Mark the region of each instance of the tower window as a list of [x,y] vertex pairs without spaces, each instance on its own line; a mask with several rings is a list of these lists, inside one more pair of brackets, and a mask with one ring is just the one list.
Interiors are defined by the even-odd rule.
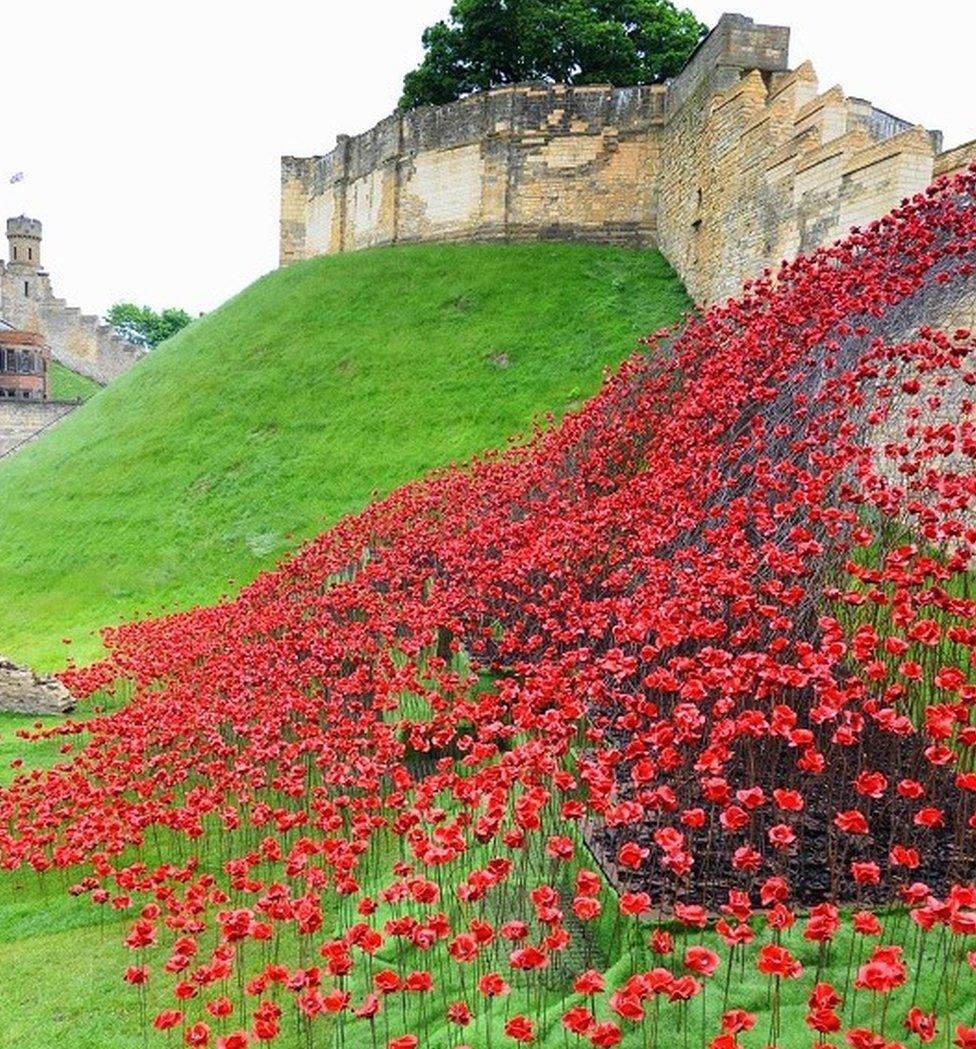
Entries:
[[13,246],[12,251],[12,257],[15,262],[17,259],[17,254],[18,250],[17,246]]
[[25,280],[24,285],[24,293],[25,297],[29,296],[29,282]]
[[28,260],[31,261],[32,259],[32,249],[30,246],[28,249]]

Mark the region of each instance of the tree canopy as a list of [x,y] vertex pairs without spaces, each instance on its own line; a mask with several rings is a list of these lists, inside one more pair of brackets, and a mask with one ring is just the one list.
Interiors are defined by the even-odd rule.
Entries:
[[405,76],[400,108],[450,102],[472,92],[506,84],[537,80],[574,84],[610,83],[624,85],[660,82],[676,74],[708,29],[689,10],[676,8],[670,0],[454,0],[448,19],[427,27],[422,37],[425,54],[421,64]]
[[160,313],[147,306],[139,306],[130,302],[120,302],[113,305],[106,315],[107,322],[132,343],[148,348],[152,348],[173,335],[191,322],[192,318],[185,310],[174,308],[165,308]]

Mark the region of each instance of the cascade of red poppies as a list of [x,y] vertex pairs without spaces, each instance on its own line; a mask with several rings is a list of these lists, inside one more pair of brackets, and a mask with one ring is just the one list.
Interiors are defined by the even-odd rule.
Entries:
[[[297,1014],[302,1044],[474,1045],[582,1037],[594,1045],[667,1044],[667,1008],[691,1025],[691,998],[701,1002],[700,1036],[716,1047],[734,1046],[758,1021],[735,997],[734,966],[769,977],[768,1040],[783,1037],[783,1011],[796,983],[806,1025],[822,1039],[840,1029],[857,1049],[890,1046],[896,1035],[927,1041],[951,1023],[959,1044],[976,1047],[976,1022],[956,1013],[976,922],[976,726],[973,722],[976,600],[970,565],[976,537],[976,339],[960,322],[976,296],[976,171],[942,181],[868,228],[752,282],[741,298],[697,314],[679,331],[656,333],[580,412],[473,463],[433,474],[348,518],[225,604],[106,630],[107,659],[63,676],[80,697],[132,682],[132,699],[119,711],[37,734],[90,733],[82,750],[50,771],[19,776],[0,796],[0,858],[5,869],[74,870],[72,891],[134,909],[130,984],[171,978],[176,999],[154,1022],[192,1045],[236,1047],[283,1038],[286,1009]],[[917,987],[938,933],[937,998],[888,1008],[889,995]],[[839,943],[848,951],[846,987],[821,980]],[[817,962],[804,968],[789,937],[796,921]]]

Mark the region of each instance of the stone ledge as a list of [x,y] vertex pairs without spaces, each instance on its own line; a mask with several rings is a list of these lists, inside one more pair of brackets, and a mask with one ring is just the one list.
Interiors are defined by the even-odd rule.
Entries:
[[75,701],[68,691],[57,679],[38,675],[28,667],[20,666],[0,656],[0,711],[28,715],[59,715],[67,713],[74,709]]
[[815,88],[818,83],[818,78],[811,60],[805,60],[794,70],[773,74],[768,100],[772,104],[789,88],[801,84],[812,84]]
[[976,158],[976,139],[941,153],[936,159],[935,166],[935,175],[952,174],[966,169]]
[[845,164],[844,174],[849,175],[880,162],[887,160],[914,157],[932,158],[933,154],[931,142],[927,132],[922,127],[916,127],[860,150],[850,157]]

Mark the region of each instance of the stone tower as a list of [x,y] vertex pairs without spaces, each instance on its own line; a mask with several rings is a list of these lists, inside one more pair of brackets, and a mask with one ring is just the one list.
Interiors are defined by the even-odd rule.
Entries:
[[42,225],[40,221],[21,215],[7,220],[7,236],[9,248],[8,257],[12,265],[24,265],[39,268],[41,259],[40,252]]
[[21,215],[7,219],[8,260],[0,263],[0,316],[12,328],[41,335],[55,361],[104,385],[123,373],[145,354],[143,349],[128,342],[96,316],[85,314],[53,293],[50,276],[41,264],[42,223],[36,219]]
[[49,278],[41,266],[41,247],[42,225],[40,221],[23,215],[7,219],[8,261],[2,272],[2,317],[16,328],[28,331],[41,331],[39,304],[52,297]]

